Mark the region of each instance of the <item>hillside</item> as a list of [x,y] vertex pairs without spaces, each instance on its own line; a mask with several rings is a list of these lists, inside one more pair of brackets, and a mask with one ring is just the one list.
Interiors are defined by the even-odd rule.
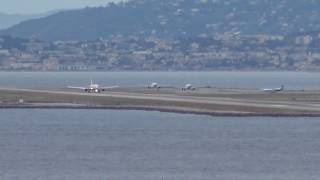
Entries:
[[21,37],[28,38],[32,36],[39,39],[52,41],[57,40],[89,40],[101,38],[108,38],[116,36],[126,36],[147,37],[151,35],[166,38],[185,38],[201,36],[202,37],[225,33],[248,35],[260,34],[281,35],[318,31],[320,30],[320,11],[317,10],[320,5],[320,1],[310,0],[196,0],[135,0],[124,3],[117,4],[111,3],[104,7],[88,8],[57,13],[48,17],[23,22],[6,30],[1,31],[0,34],[4,34]]
[[51,12],[47,12],[38,14],[12,14],[0,13],[0,29],[3,29],[8,28],[21,22],[28,20],[45,17],[47,16],[55,13],[59,11],[49,11]]
[[13,38],[9,36],[0,37],[0,70],[58,71],[123,71],[127,70],[144,71],[151,71],[155,70],[168,71],[182,71],[221,70],[277,70],[320,71],[320,33],[309,35],[272,36],[268,35],[244,36],[224,36],[211,38],[207,37],[166,40],[152,37],[146,38],[125,38],[115,37],[108,39],[104,39],[84,41],[58,41],[52,42],[38,41],[35,39],[29,39]]

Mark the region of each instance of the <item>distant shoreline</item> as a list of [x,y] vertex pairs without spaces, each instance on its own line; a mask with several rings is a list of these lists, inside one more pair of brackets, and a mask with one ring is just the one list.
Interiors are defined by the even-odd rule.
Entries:
[[285,70],[281,69],[277,70],[278,69],[273,70],[255,69],[247,70],[249,69],[216,69],[212,70],[107,70],[109,71],[101,70],[87,70],[79,71],[81,70],[76,71],[54,70],[48,70],[44,71],[40,70],[39,71],[33,70],[0,70],[0,72],[8,72],[6,73],[14,72],[18,72],[43,73],[47,73],[45,72],[52,73],[113,73],[113,72],[117,73],[121,72],[125,73],[129,72],[136,73],[142,73],[147,72],[158,73],[165,72],[163,73],[170,72],[195,72],[199,73],[204,72],[221,72],[225,73],[232,72],[242,72],[247,73],[245,72],[260,73],[258,72],[265,73],[287,72],[306,73],[320,73],[320,71],[318,70]]
[[49,103],[47,104],[40,104],[35,103],[33,104],[0,104],[0,109],[65,109],[94,110],[116,110],[139,111],[145,111],[149,112],[151,111],[169,113],[185,114],[196,115],[204,115],[216,117],[320,117],[320,113],[262,113],[242,112],[208,112],[192,110],[186,110],[170,108],[160,107],[156,107],[122,106],[90,106],[78,104],[73,104],[68,105],[62,104],[61,105],[55,104],[53,105]]

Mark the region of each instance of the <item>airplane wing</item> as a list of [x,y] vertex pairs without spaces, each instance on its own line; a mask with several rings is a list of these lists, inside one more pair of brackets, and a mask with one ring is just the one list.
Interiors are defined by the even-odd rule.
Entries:
[[262,91],[273,91],[273,89],[265,88],[266,89],[262,89]]
[[119,86],[108,86],[104,87],[100,87],[100,89],[112,89],[119,88]]
[[274,89],[262,89],[263,92],[267,92],[271,93],[278,92]]
[[209,86],[198,86],[200,87],[196,87],[194,88],[198,88],[201,89],[199,88],[206,89],[210,89],[215,87]]
[[179,87],[173,86],[161,85],[157,85],[157,87],[153,87],[150,85],[140,85],[142,86],[138,86],[136,87],[148,88],[152,87],[150,88],[158,88],[161,89],[159,88],[164,89],[174,89]]
[[88,88],[84,87],[79,87],[71,86],[67,86],[67,88],[72,89],[86,90]]

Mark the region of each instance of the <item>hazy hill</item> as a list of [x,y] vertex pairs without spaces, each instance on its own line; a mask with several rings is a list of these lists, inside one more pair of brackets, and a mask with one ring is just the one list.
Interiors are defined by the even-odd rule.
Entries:
[[314,31],[320,31],[320,1],[312,0],[134,0],[126,3],[110,4],[105,7],[91,8],[61,12],[47,17],[23,22],[15,26],[1,32],[1,34],[7,34],[22,37],[29,37],[33,36],[45,40],[81,40],[96,39],[101,37],[106,38],[116,35],[145,37],[152,34],[161,37],[184,37],[207,36],[217,33],[256,34],[287,34]]
[[48,16],[49,15],[56,13],[58,11],[51,11],[49,12],[37,14],[11,14],[1,13],[0,11],[0,29],[3,29],[8,28],[21,22],[24,21],[32,19],[34,19]]

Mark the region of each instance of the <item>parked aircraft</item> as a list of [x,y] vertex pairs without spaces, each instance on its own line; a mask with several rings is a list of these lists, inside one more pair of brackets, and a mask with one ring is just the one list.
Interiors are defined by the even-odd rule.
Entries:
[[279,92],[284,90],[284,85],[280,85],[282,86],[278,88],[273,88],[269,89],[271,88],[262,89],[262,91],[267,92]]
[[177,89],[183,91],[194,91],[201,88],[211,88],[211,86],[202,86],[196,87],[191,84],[186,84],[186,85],[182,87],[174,86],[161,86],[157,83],[154,82],[152,83],[151,84],[147,86],[147,88],[152,89],[157,89],[159,90],[161,88],[173,89]]
[[74,89],[84,90],[85,92],[92,93],[99,93],[108,89],[114,89],[120,87],[118,86],[112,86],[100,87],[99,84],[97,84],[93,83],[92,79],[90,84],[91,85],[89,85],[85,87],[67,86],[69,87],[67,88]]
[[161,87],[158,85],[159,84],[154,82],[152,83],[151,84],[147,86],[147,88],[154,89],[158,89]]
[[146,87],[150,89],[155,89],[159,90],[161,88],[166,88],[170,89],[170,88],[174,89],[176,87],[172,86],[167,86],[159,85],[158,83],[154,82],[152,83]]
[[185,86],[180,89],[183,91],[194,91],[198,89],[202,89],[207,88],[205,89],[213,88],[210,86],[198,86],[196,87],[191,84],[186,84]]
[[187,90],[191,91],[195,91],[197,89],[191,85],[193,84],[187,84],[180,90],[185,91],[189,91]]

